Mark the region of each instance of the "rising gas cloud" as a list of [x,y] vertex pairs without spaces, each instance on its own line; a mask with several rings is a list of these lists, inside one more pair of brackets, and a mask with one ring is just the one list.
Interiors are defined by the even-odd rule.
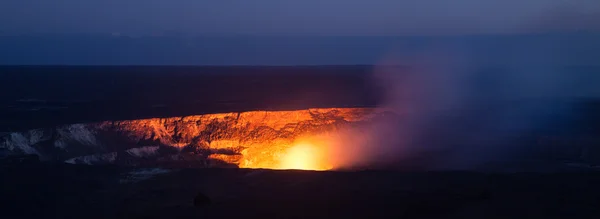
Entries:
[[339,133],[331,150],[331,159],[336,168],[386,167],[412,169],[476,169],[495,162],[511,162],[527,150],[521,139],[535,130],[550,125],[560,120],[556,115],[571,115],[572,104],[578,97],[598,97],[597,89],[578,86],[576,72],[567,72],[565,66],[552,64],[565,58],[558,50],[551,48],[541,48],[537,51],[529,51],[531,56],[524,56],[517,50],[505,56],[500,65],[492,65],[481,63],[476,56],[459,47],[432,47],[413,54],[396,53],[387,56],[373,69],[372,82],[384,90],[384,100],[380,106],[400,113],[397,119],[388,119],[366,126],[350,128]]

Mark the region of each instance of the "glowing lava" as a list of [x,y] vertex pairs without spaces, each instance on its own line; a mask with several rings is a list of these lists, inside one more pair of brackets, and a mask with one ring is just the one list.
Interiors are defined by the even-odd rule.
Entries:
[[287,169],[310,170],[323,170],[332,169],[326,163],[324,159],[324,151],[320,148],[308,143],[299,143],[289,148],[282,157],[280,169]]
[[[142,146],[180,148],[176,161],[184,163],[188,162],[201,167],[227,167],[279,169],[328,170],[339,168],[352,160],[358,154],[352,145],[357,145],[347,139],[360,139],[361,132],[348,131],[368,123],[387,114],[388,110],[381,108],[310,108],[312,109],[281,111],[256,111],[210,114],[180,117],[117,121],[110,121],[87,125],[90,133],[109,132],[128,140],[123,145],[133,144],[131,148]],[[157,159],[171,160],[171,156],[164,158],[158,154]]]

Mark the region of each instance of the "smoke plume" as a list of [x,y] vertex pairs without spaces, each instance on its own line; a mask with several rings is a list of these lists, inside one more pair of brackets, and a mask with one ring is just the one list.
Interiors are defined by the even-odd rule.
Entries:
[[517,50],[504,57],[503,64],[491,66],[478,62],[477,56],[458,46],[428,48],[416,53],[408,54],[399,53],[386,56],[375,68],[372,75],[373,83],[384,90],[384,100],[380,107],[394,110],[399,116],[393,119],[388,118],[370,125],[352,128],[341,132],[332,150],[332,160],[337,168],[375,168],[436,169],[474,169],[481,168],[489,163],[514,161],[527,149],[521,140],[531,132],[555,122],[557,114],[569,114],[574,100],[579,96],[596,96],[597,92],[590,92],[598,89],[573,89],[578,86],[574,82],[578,76],[569,72],[565,72],[563,67],[552,64],[555,60],[565,60],[557,49],[545,47],[529,52],[534,54],[525,57]]

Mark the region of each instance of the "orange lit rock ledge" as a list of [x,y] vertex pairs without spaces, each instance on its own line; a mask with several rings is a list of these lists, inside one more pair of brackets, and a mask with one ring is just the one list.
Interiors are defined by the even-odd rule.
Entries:
[[303,169],[329,169],[328,165],[317,161],[305,161],[319,155],[321,145],[306,145],[303,140],[314,136],[333,132],[341,126],[368,120],[377,114],[378,110],[367,108],[327,108],[287,111],[256,111],[236,113],[227,113],[168,118],[147,119],[101,123],[99,128],[103,130],[114,130],[124,134],[131,140],[135,142],[153,142],[169,146],[198,148],[197,152],[206,156],[210,159],[220,160],[246,168]]
[[118,121],[83,124],[76,124],[19,132],[9,133],[0,137],[0,149],[7,149],[10,153],[23,154],[37,154],[43,159],[88,164],[111,164],[141,166],[191,167],[208,167],[235,166],[245,168],[300,169],[324,170],[334,167],[326,157],[329,148],[334,144],[345,151],[346,145],[331,140],[346,128],[371,121],[388,110],[369,108],[326,108],[286,111],[255,111],[236,113],[226,113],[164,118]]

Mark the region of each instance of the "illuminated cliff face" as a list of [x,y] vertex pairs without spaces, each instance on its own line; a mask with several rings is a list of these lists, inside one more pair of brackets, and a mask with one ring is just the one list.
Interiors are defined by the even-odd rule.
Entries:
[[255,111],[239,113],[230,113],[214,114],[158,119],[148,119],[112,122],[106,122],[98,124],[99,130],[120,133],[135,144],[157,144],[191,150],[196,156],[203,157],[210,161],[222,161],[244,168],[299,169],[324,170],[335,168],[335,163],[330,161],[330,148],[337,131],[355,124],[368,121],[379,113],[377,110],[364,108],[332,108],[328,109],[314,109],[290,111]]

